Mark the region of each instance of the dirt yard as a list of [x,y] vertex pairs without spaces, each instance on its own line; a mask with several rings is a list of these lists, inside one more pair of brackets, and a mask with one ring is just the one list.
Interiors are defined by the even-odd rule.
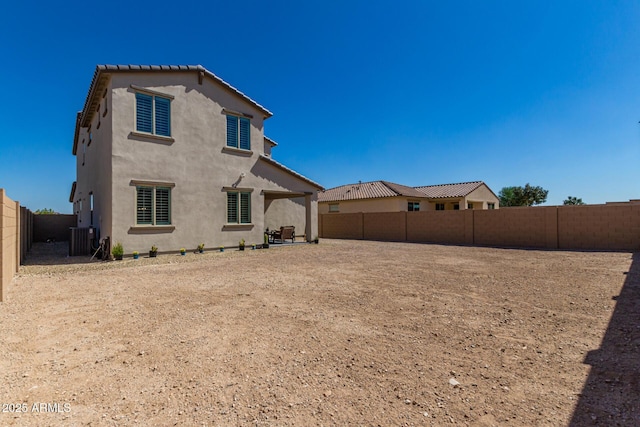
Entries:
[[[89,263],[87,259],[65,258],[62,244],[34,246],[34,251],[48,256],[33,256],[9,287],[6,302],[0,304],[0,425],[66,425],[242,426],[373,425],[387,426],[422,425],[525,426],[640,425],[638,371],[640,332],[638,304],[625,306],[628,312],[618,313],[621,292],[637,295],[639,254],[516,250],[398,243],[323,240],[319,245],[299,245],[259,250],[215,252]],[[625,339],[611,334],[611,319],[630,330]],[[629,363],[618,363],[616,355],[627,357]]]

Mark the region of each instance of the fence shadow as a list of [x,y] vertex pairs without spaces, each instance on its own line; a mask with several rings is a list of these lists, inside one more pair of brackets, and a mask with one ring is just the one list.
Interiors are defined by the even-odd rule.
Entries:
[[591,365],[591,370],[579,399],[569,426],[573,427],[592,426],[640,426],[640,251],[632,254],[632,262],[619,296],[612,297],[616,300],[615,309],[599,349],[591,350],[585,358],[585,363]]
[[60,242],[47,243],[43,242],[35,242],[28,253],[24,260],[23,265],[27,266],[38,265],[54,265],[77,264],[89,263],[91,260],[91,256],[69,256],[69,242],[65,241]]

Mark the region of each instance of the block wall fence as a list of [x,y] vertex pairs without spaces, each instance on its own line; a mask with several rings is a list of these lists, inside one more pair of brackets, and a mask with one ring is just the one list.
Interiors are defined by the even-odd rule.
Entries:
[[32,241],[37,242],[45,242],[49,240],[53,240],[58,242],[69,241],[71,227],[76,227],[77,223],[76,214],[48,214],[46,215],[34,215],[32,223]]
[[7,197],[4,190],[0,188],[0,291],[0,301],[5,301],[7,288],[14,276],[18,271],[21,254],[20,251],[20,204]]
[[27,253],[31,250],[34,239],[34,220],[36,216],[27,208],[20,206],[19,202],[11,200],[6,194],[5,190],[0,188],[0,302],[5,301],[7,289],[14,276],[18,271],[20,265],[24,263]]
[[611,250],[640,251],[640,200],[631,202],[600,205],[503,208],[496,210],[475,210],[447,211],[323,214],[319,216],[319,237],[327,238],[396,241],[526,248],[589,250]]

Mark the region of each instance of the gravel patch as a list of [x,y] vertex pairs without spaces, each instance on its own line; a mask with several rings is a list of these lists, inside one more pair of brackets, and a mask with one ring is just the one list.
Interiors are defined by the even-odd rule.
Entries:
[[[630,253],[538,251],[323,239],[319,245],[305,244],[270,249],[161,255],[113,262],[89,261],[89,257],[66,257],[66,244],[38,245],[8,289],[6,302],[0,304],[0,402],[28,410],[0,412],[0,425],[300,425],[569,425],[573,419],[612,425],[611,420],[634,420],[633,397],[597,407],[582,405],[588,400],[608,402],[610,389],[585,389],[591,370],[585,359],[602,345],[623,287],[637,282]],[[630,312],[629,324],[637,325],[637,313]],[[619,374],[637,375],[637,369]]]

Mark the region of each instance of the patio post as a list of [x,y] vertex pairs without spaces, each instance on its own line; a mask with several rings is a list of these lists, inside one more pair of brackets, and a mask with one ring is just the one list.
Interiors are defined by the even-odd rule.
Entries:
[[312,200],[311,202],[312,193],[305,192],[305,217],[306,215],[305,229],[306,241],[310,242],[315,238],[312,235]]

